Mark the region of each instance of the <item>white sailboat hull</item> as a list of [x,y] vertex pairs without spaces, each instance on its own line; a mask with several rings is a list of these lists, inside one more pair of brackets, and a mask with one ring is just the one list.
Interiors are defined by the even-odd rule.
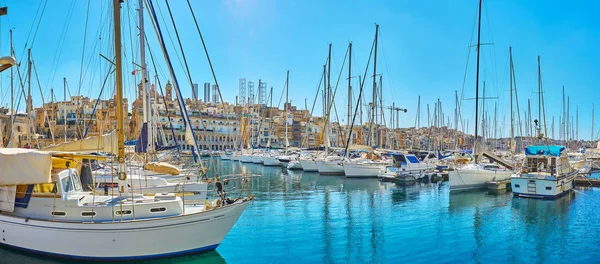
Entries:
[[264,167],[265,166],[281,166],[281,162],[275,157],[266,156],[262,158]]
[[301,165],[303,170],[307,172],[318,172],[318,167],[317,169],[316,162],[313,160],[301,160],[299,161]]
[[84,260],[126,260],[159,258],[214,250],[222,241],[247,206],[249,202],[239,202],[228,206],[208,211],[181,216],[132,221],[118,222],[92,223],[51,221],[30,219],[0,213],[0,229],[3,229],[1,244],[27,251],[53,256]]
[[243,163],[251,163],[253,162],[252,157],[253,156],[247,155],[242,155],[239,157],[239,161]]
[[344,176],[344,168],[340,163],[342,162],[338,161],[330,161],[318,160],[317,159],[316,164],[319,174],[323,175],[327,175]]
[[365,164],[347,163],[343,164],[344,173],[346,177],[377,177],[379,173],[385,166],[384,164],[371,164],[367,163]]
[[230,155],[225,154],[221,154],[220,156],[221,160],[229,160],[231,159]]
[[262,164],[263,162],[263,160],[261,156],[252,156],[252,163],[257,164]]
[[474,169],[470,169],[460,168],[449,172],[450,191],[456,191],[471,190],[483,188],[486,182],[497,180],[503,180],[508,179],[512,176],[512,171],[506,170],[494,170]]
[[292,170],[302,170],[303,168],[301,164],[298,160],[293,160],[295,161],[290,161],[287,166],[287,169]]

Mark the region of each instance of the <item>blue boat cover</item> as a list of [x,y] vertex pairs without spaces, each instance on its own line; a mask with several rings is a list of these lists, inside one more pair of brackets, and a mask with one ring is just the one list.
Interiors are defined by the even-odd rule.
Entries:
[[564,146],[551,146],[553,145],[547,146],[541,145],[539,146],[527,146],[525,149],[525,154],[528,155],[539,155],[554,156],[558,157],[565,148]]

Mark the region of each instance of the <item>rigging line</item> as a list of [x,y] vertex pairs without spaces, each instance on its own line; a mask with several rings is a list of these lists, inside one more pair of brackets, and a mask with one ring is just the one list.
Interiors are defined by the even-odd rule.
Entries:
[[[349,51],[349,47],[347,47],[343,62],[341,66],[337,81],[331,98],[331,102],[329,102],[329,107],[327,113],[324,130],[327,128],[326,124],[329,123],[329,119],[331,111],[332,106],[336,105],[335,104],[335,96],[337,92],[337,89],[342,76],[346,60],[348,56]],[[339,132],[343,129],[341,129],[339,120],[337,117],[337,112],[335,109],[334,112],[336,114],[336,118],[338,122],[338,132]],[[330,84],[327,85],[330,86]]]
[[[165,45],[164,38],[161,30],[158,21],[154,7],[151,0],[146,0],[146,4],[150,7],[146,9],[153,14],[151,20],[161,45],[160,46],[163,52],[164,57],[167,64],[168,64],[170,73],[173,80],[178,97],[178,102],[182,115],[186,122],[184,122],[190,126],[193,141],[195,145],[196,151],[200,151],[199,149],[197,140],[192,128],[190,119],[187,113],[186,105],[184,100],[183,100],[181,91],[177,81],[171,61]],[[194,156],[194,160],[198,163],[201,169],[204,170],[205,168],[201,160],[198,160],[194,154],[194,149],[192,149],[192,155]]]
[[72,0],[71,5],[67,13],[66,18],[61,31],[58,45],[57,45],[53,59],[50,69],[53,69],[49,73],[47,82],[46,83],[46,90],[52,82],[53,83],[55,75],[57,71],[57,65],[61,55],[66,41],[66,37],[72,16],[76,1]]
[[[170,31],[168,27],[161,9],[159,7],[158,11],[160,15],[162,21],[165,26],[165,28],[164,30],[166,31],[169,38],[170,43],[173,49],[179,63],[180,68],[184,68],[184,66],[181,58],[177,48],[176,47],[173,41],[173,39],[170,33]],[[159,24],[158,20],[156,21],[157,25]],[[186,74],[185,71],[184,74]]]
[[171,21],[175,32],[178,44],[181,51],[185,68],[190,85],[190,87],[193,87],[193,83],[190,71],[189,70],[188,64],[180,38],[172,13],[170,6],[167,0],[165,0],[166,5],[168,10]]
[[81,58],[80,74],[79,79],[79,84],[77,94],[80,94],[80,91],[82,83],[82,78],[84,63],[85,53],[87,34],[89,15],[89,13],[91,0],[88,0],[86,15],[85,23],[84,27],[83,46]]
[[[384,43],[380,40],[382,40],[381,37],[382,33],[380,28],[379,33],[380,37],[378,41],[381,43],[381,47],[383,55],[383,60],[384,58],[386,68],[389,78],[386,78],[386,79],[390,85],[389,88],[391,96],[392,101],[395,101],[394,93],[394,89],[393,88],[395,87],[392,76],[388,61],[387,54]],[[382,99],[383,97],[383,90],[381,95],[380,95]]]
[[[354,112],[351,124],[349,130],[349,135],[347,139],[346,147],[344,153],[344,157],[347,157],[348,151],[348,147],[350,142],[353,129],[359,107],[361,107],[361,101],[363,93],[363,89],[365,81],[368,78],[363,78],[361,83],[360,84],[359,94],[356,106]],[[363,76],[367,76],[367,74],[375,45],[375,41],[373,41],[372,47],[370,53],[365,70],[365,72]],[[370,132],[369,135],[371,134]]]
[[[131,58],[130,58],[132,62],[136,61],[136,55],[137,55],[134,51],[135,48],[132,35],[131,24],[131,15],[132,17],[131,11],[131,7],[130,2],[132,1],[128,1],[127,4],[128,9],[127,7],[128,12],[127,13],[128,27],[129,39],[131,47],[130,48],[131,54]],[[138,84],[137,79],[137,74],[132,74],[131,79],[132,79],[134,84],[134,88]],[[136,24],[136,28],[139,28],[139,25]],[[134,24],[138,22],[134,19]],[[137,89],[134,89],[137,95]],[[145,65],[142,65],[142,67],[145,67]],[[142,68],[142,71],[146,69]],[[135,72],[135,68],[134,66],[134,70]]]
[[109,77],[115,70],[112,69],[113,64],[109,63],[109,68],[107,73],[105,77],[98,96],[94,105],[93,109],[86,126],[85,125],[85,130],[82,138],[85,138],[87,135],[90,127],[92,123],[92,118],[94,118],[95,114],[103,92]]
[[465,132],[465,125],[463,121],[462,114],[462,104],[464,100],[464,92],[466,84],[468,72],[468,68],[469,64],[471,51],[473,43],[474,36],[475,34],[475,30],[477,23],[477,14],[476,16],[473,25],[471,38],[468,46],[468,50],[467,57],[463,79],[461,91],[460,99],[458,102],[458,107],[457,105],[458,111],[459,121],[463,132],[464,130]]
[[[319,96],[320,88],[325,76],[324,75],[324,74],[321,70],[321,75],[319,83],[317,87],[317,91],[311,108],[310,115],[309,123],[313,116],[313,112],[318,98]],[[308,141],[308,137],[305,137],[301,146],[302,148],[303,146],[305,141]],[[307,130],[309,126],[305,126],[305,130]]]
[[[27,38],[23,47],[23,49],[20,57],[21,59],[21,61],[19,61],[19,65],[21,62],[28,45],[29,39],[30,41],[31,34],[33,30],[35,23],[38,18],[38,15],[40,11],[41,5],[42,7],[42,2],[40,2],[37,9],[33,19],[32,22],[30,29],[28,33]],[[45,4],[44,7],[45,9]]]
[[[209,65],[210,66],[214,81],[217,86],[217,90],[219,94],[220,99],[223,105],[223,107],[225,103],[223,99],[219,84],[218,83],[216,75],[210,58],[208,52],[204,39],[200,30],[196,17],[192,8],[189,0],[187,0],[188,6],[192,15],[196,27],[202,43]],[[227,117],[227,121],[228,119],[230,117]]]
[[[38,74],[36,65],[32,55],[31,54],[31,59],[33,67],[40,93],[42,102],[42,106],[43,108],[45,104],[44,95],[42,89],[41,83],[39,79],[39,75]],[[48,121],[49,127],[49,131],[50,131],[53,144],[55,144],[54,137],[54,132],[50,124],[50,119],[48,115],[46,110],[44,110],[44,118],[47,123]]]
[[38,21],[38,23],[35,30],[32,41],[30,45],[30,48],[33,48],[33,44],[34,44],[36,39],[38,30],[41,23],[46,6],[48,2],[48,0],[46,0],[43,7],[42,12]]

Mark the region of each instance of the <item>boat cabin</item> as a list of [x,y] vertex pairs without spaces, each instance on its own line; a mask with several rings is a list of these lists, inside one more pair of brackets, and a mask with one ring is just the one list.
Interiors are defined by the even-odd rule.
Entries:
[[572,169],[569,163],[564,146],[529,146],[524,149],[526,155],[523,167],[523,173],[546,173],[552,176],[567,174],[572,171]]

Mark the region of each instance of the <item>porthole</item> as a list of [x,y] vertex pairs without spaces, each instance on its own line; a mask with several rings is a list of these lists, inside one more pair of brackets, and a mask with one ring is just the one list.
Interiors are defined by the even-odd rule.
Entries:
[[520,188],[520,185],[519,184],[515,184],[515,188]]
[[152,213],[165,212],[166,210],[166,208],[165,207],[162,207],[158,208],[151,208],[150,211]]
[[51,214],[54,216],[62,216],[62,217],[66,216],[66,212],[58,211],[53,211]]
[[81,216],[84,217],[92,217],[96,216],[96,212],[90,211],[83,211],[82,213],[81,211]]
[[546,186],[546,190],[552,190],[552,187],[548,186],[547,188]]
[[119,215],[128,215],[132,214],[132,211],[130,210],[119,210],[114,212],[116,213],[114,214]]

